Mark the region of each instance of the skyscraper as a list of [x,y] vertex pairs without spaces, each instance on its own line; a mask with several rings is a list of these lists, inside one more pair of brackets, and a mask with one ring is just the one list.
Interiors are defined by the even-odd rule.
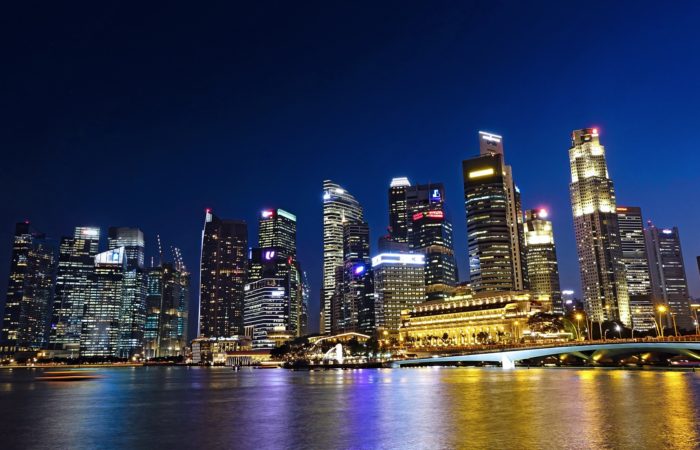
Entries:
[[616,206],[619,231],[623,265],[624,263],[628,292],[632,324],[635,329],[642,330],[651,330],[655,328],[654,319],[654,308],[652,297],[649,264],[644,234],[644,225],[641,208],[633,206]]
[[359,313],[365,293],[365,279],[368,275],[370,264],[370,240],[369,225],[362,221],[348,221],[343,224],[343,255],[344,261],[342,271],[340,271],[340,281],[332,300],[332,309],[334,313],[332,324],[332,333],[338,333],[352,331],[359,331]]
[[94,260],[98,251],[100,235],[100,229],[93,227],[76,227],[73,237],[65,237],[61,239],[53,309],[49,339],[49,348],[56,350],[64,350],[68,356],[77,357],[80,347],[80,337],[82,329],[82,319],[84,307],[87,301],[91,285],[89,278],[93,273],[95,266]]
[[678,228],[658,228],[649,221],[647,227],[644,231],[648,253],[653,297],[655,302],[666,304],[670,310],[663,319],[667,321],[667,326],[672,326],[671,314],[675,315],[675,320],[678,327],[688,329],[694,328],[691,316],[689,293]]
[[526,210],[525,215],[524,228],[527,270],[532,298],[544,304],[555,314],[564,314],[561,293],[557,258],[553,232],[552,222],[547,220],[548,211],[542,208],[537,210]]
[[480,155],[463,161],[463,172],[471,286],[474,292],[491,291],[520,291],[527,287],[522,220],[522,213],[519,191],[513,180],[511,167],[505,164],[502,137],[491,133],[479,132],[480,142]]
[[50,309],[52,305],[56,260],[53,246],[44,235],[31,231],[29,221],[16,224],[13,245],[9,279],[0,344],[2,352],[13,352],[23,350],[36,350],[45,348],[47,341]]
[[401,310],[409,309],[425,300],[425,257],[421,254],[395,254],[383,253],[372,258],[372,267],[374,278],[375,322],[377,328],[396,335],[401,324]]
[[583,294],[584,306],[588,315],[592,321],[618,320],[627,326],[631,325],[631,320],[625,269],[623,264],[613,184],[608,174],[604,148],[600,143],[597,129],[587,128],[573,131],[569,154],[571,175],[570,192]]
[[322,334],[331,332],[332,312],[332,298],[336,289],[336,273],[338,269],[343,267],[343,224],[347,221],[363,221],[363,210],[359,203],[352,195],[339,185],[326,179],[323,183],[323,246],[324,250],[323,269],[323,284],[321,294],[321,313],[322,319],[320,325]]
[[147,310],[145,332],[144,355],[149,358],[179,356],[183,355],[184,349],[187,345],[187,327],[190,277],[183,264],[166,262],[156,267],[149,268],[146,273],[147,287],[147,295],[146,300]]
[[143,353],[143,347],[145,316],[145,304],[146,288],[144,276],[144,261],[145,245],[143,232],[139,228],[117,227],[110,227],[108,231],[108,249],[112,250],[123,247],[125,261],[124,288],[119,321],[120,325],[119,348],[118,353],[120,357],[129,358],[135,355]]
[[122,315],[122,305],[125,295],[126,253],[124,247],[118,247],[96,255],[94,259],[94,270],[88,277],[90,285],[82,319],[80,341],[80,357],[112,358],[119,356],[119,348],[121,333],[120,319]]
[[246,222],[239,220],[223,220],[214,215],[211,210],[207,209],[202,237],[200,276],[199,337],[229,337],[243,334],[244,287],[247,277],[248,232]]
[[406,198],[408,217],[408,228],[409,246],[411,251],[425,254],[425,272],[426,300],[444,299],[450,296],[458,280],[457,267],[454,255],[452,226],[445,207],[445,191],[442,183],[431,183],[407,187]]
[[296,250],[297,220],[296,216],[282,209],[277,208],[263,211],[259,220],[258,247],[262,248],[271,247],[278,247],[286,250],[289,256],[296,257]]
[[252,328],[253,332],[252,339],[254,348],[275,348],[275,341],[269,336],[274,332],[283,332],[288,329],[289,319],[289,306],[290,302],[286,280],[281,277],[266,277],[245,285],[245,325]]
[[410,181],[405,177],[392,178],[388,192],[389,206],[389,235],[392,241],[408,243],[408,219],[406,197],[406,189],[411,186]]

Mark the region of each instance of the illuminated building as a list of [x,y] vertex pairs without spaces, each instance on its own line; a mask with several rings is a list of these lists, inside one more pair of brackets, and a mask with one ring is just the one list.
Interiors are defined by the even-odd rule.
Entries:
[[53,308],[49,340],[49,348],[55,350],[64,350],[68,356],[77,357],[80,347],[80,337],[82,329],[82,319],[84,307],[87,301],[90,289],[90,282],[89,277],[94,273],[94,260],[98,251],[100,235],[100,229],[92,227],[75,227],[73,238],[65,237],[61,239]]
[[358,221],[348,221],[343,224],[343,253],[344,261],[342,269],[338,274],[340,281],[336,286],[336,290],[332,299],[332,309],[334,313],[332,324],[332,333],[335,334],[359,330],[359,314],[365,294],[365,286],[370,267],[370,239],[369,226],[366,222]]
[[426,300],[444,299],[450,296],[458,279],[453,247],[453,235],[452,224],[448,219],[444,201],[445,197],[443,183],[432,183],[423,185],[411,186],[407,192],[407,206],[409,214],[409,242],[411,251],[425,254],[425,276]]
[[631,325],[630,309],[625,271],[622,256],[613,183],[609,177],[605,157],[605,149],[600,143],[597,129],[588,128],[573,131],[569,154],[571,175],[570,192],[584,304],[586,312],[593,322],[620,321],[627,326]]
[[56,262],[54,249],[51,242],[46,239],[44,235],[31,231],[29,222],[16,223],[8,285],[0,344],[2,353],[10,353],[26,350],[37,350],[47,347],[49,316],[53,298],[53,287]]
[[323,334],[331,332],[332,313],[332,298],[336,289],[336,273],[338,269],[343,267],[343,222],[363,220],[363,211],[361,205],[352,195],[339,185],[327,179],[323,183],[323,247],[324,251],[323,262],[323,282],[321,300],[321,315],[320,332]]
[[251,349],[251,342],[249,337],[243,336],[236,336],[227,338],[197,338],[191,341],[192,355],[192,362],[196,364],[204,364],[223,365],[227,363],[228,355],[234,352],[238,352]]
[[119,356],[127,358],[143,353],[143,346],[145,319],[145,303],[146,289],[144,275],[144,259],[145,245],[143,232],[139,228],[117,227],[110,227],[108,231],[108,249],[112,250],[123,247],[126,267],[124,275],[124,288],[120,316]]
[[[274,279],[279,281],[285,290],[284,300],[288,302],[286,306],[286,317],[284,325],[284,332],[294,336],[301,336],[306,306],[304,300],[303,274],[299,262],[296,258],[296,216],[281,209],[271,209],[262,211],[259,223],[259,246],[251,250],[249,261],[249,271],[248,284],[264,279]],[[246,326],[252,326],[251,318],[244,316],[244,322]],[[247,292],[245,309],[246,314],[251,310],[247,304],[250,298]]]
[[652,297],[649,264],[644,234],[644,223],[642,217],[641,208],[632,206],[616,206],[622,256],[622,261],[625,267],[626,278],[632,323],[633,327],[638,330],[651,330],[655,328],[654,319],[654,308]]
[[159,266],[149,268],[146,275],[147,285],[144,354],[147,358],[178,356],[184,355],[184,349],[187,344],[187,330],[190,276],[183,264],[179,263],[164,263]]
[[528,292],[509,292],[469,294],[456,295],[449,299],[425,302],[403,312],[400,338],[407,347],[431,347],[435,346],[454,347],[489,343],[518,342],[524,338],[549,339],[571,339],[571,333],[555,333],[550,335],[534,334],[528,327],[528,320],[531,315],[541,311],[532,300]]
[[392,178],[388,192],[389,204],[389,234],[392,241],[406,243],[408,242],[408,224],[407,203],[406,194],[407,190],[411,185],[409,180],[405,177]]
[[547,309],[556,314],[564,314],[563,309],[556,251],[553,232],[552,222],[547,220],[548,212],[544,209],[530,210],[525,212],[524,232],[525,238],[527,271],[533,299],[547,305]]
[[374,281],[375,321],[376,328],[394,334],[398,332],[401,321],[401,310],[409,309],[418,304],[423,302],[425,298],[425,257],[421,254],[400,254],[382,253],[372,258],[372,266]]
[[677,327],[687,329],[695,329],[691,318],[690,301],[687,281],[678,228],[657,228],[649,221],[647,227],[644,231],[649,260],[651,276],[652,294],[656,303],[668,305],[670,312],[663,317],[669,327],[673,327],[673,319],[670,315],[674,314]]
[[106,358],[119,356],[120,328],[120,319],[122,311],[122,300],[125,295],[126,254],[124,247],[118,247],[96,255],[94,259],[94,270],[88,277],[90,285],[82,321],[82,330],[80,340],[80,356]]
[[287,331],[289,326],[290,312],[290,302],[288,284],[286,278],[263,278],[245,285],[245,327],[252,327],[252,336],[253,348],[275,348],[275,340],[269,335],[274,332]]
[[227,337],[243,334],[243,311],[244,295],[243,288],[247,280],[247,269],[248,235],[247,224],[240,220],[223,220],[214,215],[211,210],[207,210],[202,238],[200,276],[199,336],[208,337]]
[[479,132],[480,144],[480,152],[478,156],[463,161],[463,171],[470,277],[472,288],[475,292],[524,290],[527,286],[524,240],[522,224],[522,213],[519,190],[514,184],[511,167],[505,164],[502,137],[489,133]]

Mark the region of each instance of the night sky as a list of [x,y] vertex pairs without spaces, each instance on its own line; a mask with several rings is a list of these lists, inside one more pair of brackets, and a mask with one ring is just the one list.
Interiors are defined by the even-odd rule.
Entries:
[[[387,186],[393,176],[408,176],[412,182],[443,181],[455,231],[455,247],[463,281],[467,276],[461,160],[478,153],[478,129],[504,135],[506,159],[522,192],[524,208],[548,206],[552,211],[563,288],[580,289],[568,188],[568,137],[572,129],[599,126],[619,204],[637,205],[659,226],[679,225],[692,294],[700,294],[695,256],[700,254],[698,191],[700,104],[700,3],[692,2],[381,2],[263,2],[241,5],[183,2],[105,6],[13,3],[4,6],[0,26],[2,53],[0,127],[2,202],[0,220],[0,279],[6,281],[14,222],[26,219],[51,236],[69,235],[76,225],[116,226],[139,226],[146,233],[149,256],[154,254],[156,232],[167,246],[180,246],[198,287],[199,244],[206,206],[223,218],[246,218],[254,245],[258,214],[264,207],[281,207],[298,215],[299,258],[312,283],[311,323],[316,330],[322,263],[322,179],[329,178],[344,186],[363,204],[375,244],[387,225]],[[198,291],[192,291],[192,318]]]

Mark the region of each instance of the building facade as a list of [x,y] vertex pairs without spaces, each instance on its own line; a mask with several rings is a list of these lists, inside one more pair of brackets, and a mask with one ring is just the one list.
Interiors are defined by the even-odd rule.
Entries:
[[247,280],[248,256],[248,231],[246,222],[239,220],[223,220],[214,215],[211,210],[207,210],[202,238],[200,272],[200,286],[199,325],[198,336],[207,337],[228,337],[243,334],[244,286]]
[[463,169],[465,208],[467,223],[470,277],[472,288],[475,292],[524,290],[527,286],[527,279],[520,193],[513,180],[511,167],[505,164],[502,137],[491,133],[479,132],[480,152],[478,156],[463,161]]
[[254,349],[263,348],[275,348],[275,341],[271,335],[277,332],[286,332],[289,326],[290,318],[290,302],[288,284],[285,278],[266,277],[245,285],[245,327],[252,330],[252,344]]
[[361,205],[352,195],[339,185],[329,180],[324,180],[323,185],[323,284],[321,292],[321,313],[320,330],[321,334],[331,333],[332,324],[332,299],[336,291],[337,279],[337,271],[343,268],[343,224],[348,221],[363,221],[363,211]]
[[332,334],[354,331],[359,331],[360,327],[359,316],[365,294],[366,277],[368,276],[371,265],[370,254],[370,238],[369,225],[362,221],[348,221],[343,224],[343,266],[339,273],[340,279],[332,300],[332,309],[334,313],[332,321]]
[[690,306],[690,298],[678,227],[658,228],[650,222],[645,230],[645,238],[648,251],[652,290],[655,304],[666,304],[670,310],[663,318],[669,327],[673,327],[674,315],[677,327],[690,330],[694,328]]
[[388,193],[389,213],[389,235],[392,241],[404,243],[408,243],[408,229],[409,225],[408,220],[406,190],[411,187],[410,181],[405,177],[397,177],[392,179],[390,185]]
[[569,153],[571,177],[570,193],[582,287],[582,293],[586,312],[593,322],[619,321],[628,327],[632,324],[625,271],[622,256],[613,183],[609,176],[605,156],[605,149],[600,143],[597,129],[587,128],[573,131]]
[[401,314],[403,310],[412,308],[416,305],[423,302],[425,298],[425,257],[421,254],[400,254],[382,253],[372,258],[372,262],[375,317],[375,325],[378,330],[386,331],[391,335],[397,336],[401,322]]
[[5,353],[28,350],[37,350],[45,348],[48,342],[48,328],[50,320],[50,312],[53,300],[56,259],[54,246],[44,235],[32,231],[28,221],[16,224],[13,242],[11,262],[0,344],[0,352]]
[[651,283],[648,256],[644,236],[644,224],[640,207],[630,206],[617,206],[616,209],[621,246],[622,259],[625,269],[629,300],[632,325],[635,329],[646,331],[655,329],[654,316],[655,312],[651,289]]
[[53,308],[49,339],[49,348],[53,350],[64,351],[67,356],[78,357],[80,348],[80,337],[82,330],[82,319],[84,308],[87,302],[91,287],[90,277],[94,274],[95,258],[98,252],[100,235],[100,229],[95,227],[76,227],[73,237],[65,237],[61,239]]
[[159,266],[148,268],[146,274],[147,293],[146,300],[146,318],[144,334],[144,357],[149,358],[183,356],[184,350],[187,345],[188,310],[190,290],[190,276],[183,264],[174,263],[163,263]]
[[548,220],[548,213],[546,209],[541,208],[537,210],[529,210],[525,212],[524,230],[525,238],[527,271],[533,300],[543,303],[547,310],[560,315],[564,314],[561,293],[556,249],[553,232],[552,222]]

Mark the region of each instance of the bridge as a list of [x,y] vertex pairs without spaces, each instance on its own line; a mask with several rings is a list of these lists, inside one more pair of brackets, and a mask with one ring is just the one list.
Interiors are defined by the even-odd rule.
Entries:
[[571,355],[593,363],[607,356],[637,355],[647,353],[660,353],[686,356],[700,361],[700,336],[692,336],[691,340],[686,337],[658,339],[632,339],[562,343],[558,344],[503,347],[498,349],[481,348],[458,354],[435,354],[430,357],[401,360],[392,362],[392,367],[399,367],[423,365],[436,365],[465,362],[478,363],[500,363],[504,369],[514,368],[517,361],[555,356]]

